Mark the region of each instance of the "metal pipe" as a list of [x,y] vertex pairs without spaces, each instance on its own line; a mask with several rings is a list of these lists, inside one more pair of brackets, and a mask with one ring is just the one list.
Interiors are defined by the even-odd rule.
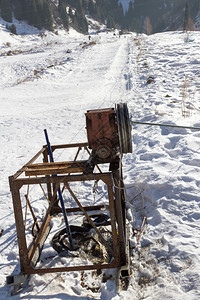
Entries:
[[[66,212],[63,199],[62,194],[60,187],[58,189],[58,193],[63,214],[66,227],[66,231],[68,235],[70,245],[70,249],[72,250],[74,249],[72,237],[71,231],[69,226],[69,222],[68,221]],[[51,148],[51,147],[48,136],[47,131],[48,130],[44,129],[45,136],[47,144],[49,156],[50,158],[50,162],[54,162],[53,155]],[[58,175],[53,175],[56,176]]]
[[146,122],[134,121],[131,121],[132,124],[140,124],[145,125],[158,126],[165,127],[180,128],[187,129],[200,130],[200,127],[195,127],[185,126],[181,126],[169,124],[152,123]]

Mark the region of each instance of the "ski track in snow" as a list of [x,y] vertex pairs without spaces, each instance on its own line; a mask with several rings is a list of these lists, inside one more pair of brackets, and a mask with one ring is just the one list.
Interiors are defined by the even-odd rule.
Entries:
[[[89,45],[88,37],[72,33],[68,35],[60,32],[58,36],[50,34],[42,38],[38,36],[11,37],[0,31],[5,41],[0,53],[1,94],[0,137],[1,141],[0,156],[0,205],[1,211],[0,230],[5,229],[0,239],[1,250],[0,277],[0,299],[8,299],[10,289],[5,284],[5,277],[14,272],[19,274],[19,263],[17,239],[11,197],[9,190],[8,178],[28,161],[45,143],[43,129],[47,128],[52,145],[86,141],[85,122],[85,112],[89,109],[111,107],[120,102],[127,102],[132,121],[138,121],[193,126],[200,127],[199,117],[200,79],[199,65],[200,51],[199,47],[200,37],[199,32],[192,32],[189,41],[184,41],[185,35],[180,32],[161,33],[150,36],[132,34],[118,38],[113,33],[92,35],[93,45]],[[148,223],[137,247],[136,251],[132,248],[130,285],[127,290],[117,293],[114,281],[108,280],[104,284],[94,272],[85,272],[83,277],[80,272],[55,274],[33,275],[24,290],[12,299],[71,299],[75,300],[90,299],[112,300],[126,299],[178,299],[195,300],[200,298],[199,268],[200,246],[199,238],[200,232],[199,170],[200,164],[200,132],[193,130],[133,124],[133,154],[124,155],[123,162],[124,181],[127,188],[127,198],[135,207],[137,218],[135,227],[140,228],[144,215]],[[55,251],[47,246],[40,262],[44,266],[68,263],[65,258],[47,258],[55,255]],[[82,195],[84,205],[94,201],[88,186],[75,186],[76,193]],[[40,199],[41,195],[37,189],[32,189],[32,199],[39,199],[37,209],[41,212],[45,206],[45,199]],[[106,191],[100,186],[97,202],[105,198]],[[10,56],[4,55],[8,50],[24,52]],[[66,159],[62,151],[56,155],[55,160]],[[135,237],[131,236],[131,247],[135,246]],[[57,225],[63,222],[57,218],[52,222]],[[101,288],[95,293],[92,289],[95,285]],[[150,77],[154,80],[150,84],[146,83]],[[11,45],[6,47],[6,36]],[[184,89],[185,95],[184,102],[182,95]],[[188,117],[182,117],[184,112]],[[65,199],[69,204],[71,199]],[[109,278],[110,271],[106,271]]]

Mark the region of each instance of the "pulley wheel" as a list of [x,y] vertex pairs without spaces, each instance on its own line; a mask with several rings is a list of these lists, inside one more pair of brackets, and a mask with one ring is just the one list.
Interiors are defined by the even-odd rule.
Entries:
[[[66,228],[65,228],[61,230],[54,235],[51,242],[52,247],[59,253],[65,250],[70,250],[70,245],[68,237],[66,230]],[[80,226],[70,225],[70,229],[72,236],[72,237],[74,244],[74,251],[76,251],[80,246],[79,247],[78,242],[89,230],[88,228]]]
[[[102,226],[106,226],[111,224],[110,221],[110,217],[108,215],[101,213],[92,213],[94,214],[90,215],[89,216],[95,225],[97,227]],[[91,229],[92,227],[92,226],[89,222],[85,216],[83,220],[83,225],[81,226]]]
[[128,108],[126,103],[119,103],[121,104],[116,104],[115,107],[116,116],[118,131],[119,139],[120,153],[124,153],[124,154],[128,153],[132,153],[132,141],[131,128],[131,124],[130,122]]

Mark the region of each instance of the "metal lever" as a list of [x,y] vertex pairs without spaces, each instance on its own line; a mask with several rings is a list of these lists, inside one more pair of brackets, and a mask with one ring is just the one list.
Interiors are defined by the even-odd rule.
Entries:
[[[66,227],[66,231],[68,235],[70,245],[70,249],[73,250],[74,250],[73,242],[72,237],[71,231],[69,225],[66,212],[64,205],[64,203],[61,190],[59,186],[58,191],[58,193],[62,210]],[[44,129],[45,136],[47,144],[48,151],[50,159],[50,162],[54,162],[53,155],[51,147],[48,136],[47,131],[48,130]],[[52,176],[56,176],[58,175],[54,175]]]

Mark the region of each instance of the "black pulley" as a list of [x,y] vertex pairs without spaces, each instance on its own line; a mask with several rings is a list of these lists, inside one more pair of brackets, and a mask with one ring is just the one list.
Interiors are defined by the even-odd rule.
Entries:
[[118,131],[119,139],[120,153],[124,153],[124,154],[128,153],[132,153],[132,144],[131,125],[131,121],[130,123],[128,108],[126,103],[119,103],[121,104],[116,104],[115,107],[116,116]]
[[[110,221],[110,217],[108,215],[101,213],[94,213],[90,215],[91,220],[92,220],[96,227],[102,226],[106,226],[111,224]],[[83,220],[83,225],[81,225],[87,228],[92,228],[92,226],[89,222],[85,216]]]
[[[52,241],[51,243],[53,248],[59,253],[65,250],[70,250],[70,246],[67,232],[66,231],[66,227],[58,232],[53,236]],[[78,242],[89,230],[89,228],[84,227],[80,226],[70,225],[70,229],[72,236],[73,240],[75,243],[74,251],[75,249],[76,251],[79,247]]]
[[[89,222],[86,217],[84,217],[82,226],[70,225],[70,230],[71,232],[74,245],[74,251],[78,250],[81,246],[83,244],[83,240],[90,238],[90,236],[89,232],[92,227],[92,226]],[[55,234],[52,239],[51,243],[53,248],[59,253],[66,250],[70,250],[70,247],[69,238],[65,228]],[[101,213],[94,213],[89,216],[95,225],[97,227],[110,225],[110,218],[108,215]]]

